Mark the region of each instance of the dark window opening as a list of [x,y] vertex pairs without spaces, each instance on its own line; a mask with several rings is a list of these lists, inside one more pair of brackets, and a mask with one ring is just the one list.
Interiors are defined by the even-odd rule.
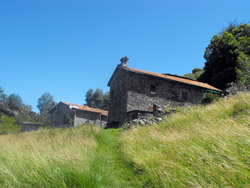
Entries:
[[184,91],[183,93],[182,91],[182,100],[184,101],[188,101],[188,92]]
[[156,92],[156,86],[154,85],[150,85],[150,93],[155,94]]
[[65,116],[67,115],[63,115],[63,124],[69,124],[69,119]]
[[138,117],[138,114],[134,114],[132,118],[135,119],[139,118]]

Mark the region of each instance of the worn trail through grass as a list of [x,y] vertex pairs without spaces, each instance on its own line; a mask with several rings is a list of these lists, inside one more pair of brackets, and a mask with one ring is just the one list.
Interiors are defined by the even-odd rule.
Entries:
[[91,158],[90,169],[90,176],[94,176],[95,182],[94,186],[99,187],[116,187],[114,188],[123,187],[143,187],[143,182],[140,174],[135,172],[131,164],[127,162],[126,163],[125,159],[120,151],[118,142],[117,140],[122,130],[116,129],[110,129],[108,130],[104,130],[99,134],[95,136],[98,145],[95,152]]

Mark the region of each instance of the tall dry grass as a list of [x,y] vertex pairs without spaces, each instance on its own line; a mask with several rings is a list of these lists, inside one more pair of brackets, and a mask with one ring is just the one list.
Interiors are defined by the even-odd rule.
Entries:
[[126,157],[134,166],[135,170],[142,172],[150,187],[250,187],[250,94],[239,94],[239,95],[224,99],[207,106],[189,107],[184,108],[179,112],[159,124],[146,127],[136,127],[131,130],[124,132],[120,138],[121,148]]
[[91,177],[88,171],[88,161],[97,144],[94,138],[95,135],[99,133],[100,129],[98,127],[88,126],[83,126],[78,128],[72,128],[65,130],[61,129],[53,130],[45,130],[38,132],[2,135],[0,137],[0,187],[47,187],[91,187],[92,182]]

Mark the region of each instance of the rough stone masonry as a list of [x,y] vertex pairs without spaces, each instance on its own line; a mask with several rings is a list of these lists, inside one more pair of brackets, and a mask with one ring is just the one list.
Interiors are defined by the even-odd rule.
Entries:
[[153,106],[157,105],[164,109],[168,106],[177,106],[187,104],[196,104],[202,99],[204,92],[222,92],[222,91],[208,84],[200,82],[190,79],[178,76],[167,74],[161,74],[144,71],[128,67],[128,59],[129,58],[125,57],[120,60],[122,62],[116,68],[107,85],[110,87],[110,103],[108,115],[108,123],[106,128],[119,127],[130,118],[131,120],[131,114],[134,114],[136,120],[136,113],[132,112],[139,112],[148,113],[153,112]]

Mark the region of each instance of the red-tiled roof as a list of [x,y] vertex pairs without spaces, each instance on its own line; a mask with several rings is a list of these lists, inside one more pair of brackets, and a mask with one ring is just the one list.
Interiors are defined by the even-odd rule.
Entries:
[[158,77],[179,82],[181,82],[187,84],[201,87],[217,91],[221,92],[223,91],[210,85],[206,83],[201,82],[189,79],[181,77],[169,75],[156,73],[149,72],[136,69],[132,68],[125,67],[121,67],[124,69],[132,72],[140,73],[144,74]]
[[100,113],[105,116],[109,115],[108,114],[108,111],[103,110],[95,108],[92,108],[88,106],[79,105],[66,102],[61,102],[63,103],[70,106],[74,108],[74,106],[77,110],[78,109],[91,112]]

